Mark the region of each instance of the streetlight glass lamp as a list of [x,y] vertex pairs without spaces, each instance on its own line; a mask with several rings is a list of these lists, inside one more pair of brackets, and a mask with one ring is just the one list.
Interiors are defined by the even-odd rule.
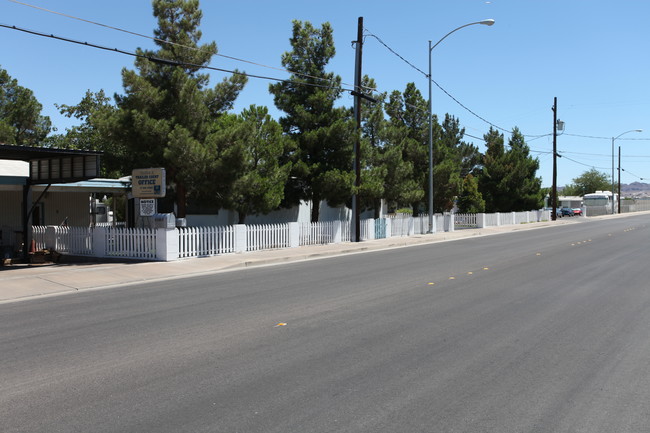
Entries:
[[429,127],[429,193],[429,228],[428,233],[434,233],[435,229],[433,221],[433,148],[432,125],[432,69],[431,54],[432,50],[450,35],[455,32],[463,28],[474,25],[484,25],[491,26],[495,23],[495,19],[485,19],[485,20],[469,23],[456,28],[448,33],[433,45],[429,40],[428,57],[429,61],[428,80],[428,105]]

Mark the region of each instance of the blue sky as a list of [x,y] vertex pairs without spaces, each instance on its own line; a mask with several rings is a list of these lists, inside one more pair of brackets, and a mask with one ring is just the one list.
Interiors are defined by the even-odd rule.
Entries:
[[[507,132],[517,126],[525,135],[533,155],[539,158],[544,187],[552,184],[552,156],[553,98],[558,97],[558,118],[565,122],[565,132],[558,137],[558,186],[562,186],[592,167],[612,176],[612,138],[632,129],[644,129],[642,133],[629,132],[615,141],[615,155],[622,146],[622,183],[650,180],[650,87],[647,80],[650,60],[648,55],[650,3],[641,0],[595,1],[569,0],[443,0],[413,1],[358,0],[318,2],[310,0],[270,1],[201,1],[203,42],[216,41],[220,54],[254,62],[264,67],[216,56],[210,66],[285,79],[289,74],[278,70],[282,53],[290,50],[291,20],[296,19],[319,25],[327,21],[333,25],[337,54],[327,68],[341,76],[345,84],[354,82],[354,51],[350,42],[356,38],[358,17],[364,17],[365,33],[375,35],[422,72],[428,69],[428,41],[436,42],[448,32],[465,24],[490,18],[496,21],[492,27],[477,25],[456,31],[432,51],[433,79],[461,104],[433,86],[433,111],[441,117],[447,112],[457,117],[473,143],[484,149],[481,138],[493,124]],[[0,65],[23,86],[31,88],[60,132],[75,123],[59,114],[54,104],[77,104],[87,90],[104,90],[110,95],[122,93],[121,69],[134,69],[132,57],[0,28]],[[128,51],[155,46],[151,40],[36,9],[10,0],[0,0],[0,23]],[[151,36],[156,25],[149,0],[23,0],[30,5]],[[408,82],[413,82],[427,98],[427,77],[390,52],[372,36],[367,36],[363,48],[363,73],[375,78],[380,91],[403,90]],[[268,89],[270,81],[252,78],[236,103],[235,113],[252,104],[269,106],[276,118],[282,114],[275,110]],[[225,77],[226,73],[211,72],[213,85]],[[352,98],[345,93],[340,104],[352,106]]]

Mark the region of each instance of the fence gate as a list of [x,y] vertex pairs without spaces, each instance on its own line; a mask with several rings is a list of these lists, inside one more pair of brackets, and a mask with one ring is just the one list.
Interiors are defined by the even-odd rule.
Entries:
[[382,218],[375,220],[375,239],[382,239],[386,238],[386,226],[387,222],[386,218]]

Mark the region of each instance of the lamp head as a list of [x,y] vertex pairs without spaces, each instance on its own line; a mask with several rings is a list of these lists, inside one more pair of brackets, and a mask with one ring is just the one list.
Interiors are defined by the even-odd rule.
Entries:
[[493,19],[487,19],[479,22],[479,24],[487,25],[488,26],[492,26],[495,22],[495,20]]
[[638,132],[639,132],[639,133],[644,131],[641,129],[637,129],[633,131]]

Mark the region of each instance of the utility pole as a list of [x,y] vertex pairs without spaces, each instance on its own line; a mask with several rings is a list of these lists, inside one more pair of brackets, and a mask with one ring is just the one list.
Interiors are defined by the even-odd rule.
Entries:
[[617,200],[618,210],[619,215],[621,212],[621,146],[618,146],[618,186],[617,190],[618,194]]
[[356,125],[354,148],[355,193],[353,194],[352,201],[354,225],[354,238],[355,242],[360,242],[360,203],[358,192],[361,182],[360,159],[361,117],[361,103],[362,91],[361,87],[362,67],[363,22],[363,17],[358,17],[358,28],[356,44],[355,72],[354,87],[354,113]]
[[552,206],[551,217],[552,221],[556,221],[557,217],[557,160],[557,97],[554,97],[553,114],[553,177],[551,195],[551,208]]

